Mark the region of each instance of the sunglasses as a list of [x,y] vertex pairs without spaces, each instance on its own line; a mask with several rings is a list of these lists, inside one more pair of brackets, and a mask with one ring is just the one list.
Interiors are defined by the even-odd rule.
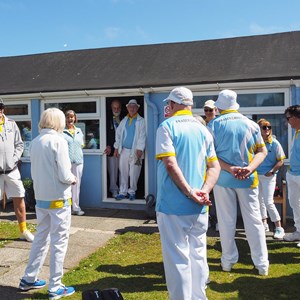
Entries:
[[206,108],[205,107],[204,112],[213,112],[213,109],[210,109]]
[[271,130],[272,128],[271,124],[270,126],[262,126],[260,127],[264,130],[269,130],[267,129]]
[[271,130],[272,128],[272,126],[262,126],[262,129],[265,130]]

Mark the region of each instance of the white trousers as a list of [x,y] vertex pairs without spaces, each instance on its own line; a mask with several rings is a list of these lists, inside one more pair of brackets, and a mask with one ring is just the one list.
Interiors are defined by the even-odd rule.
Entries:
[[37,223],[37,230],[31,249],[29,259],[23,278],[24,279],[29,282],[37,281],[39,272],[44,262],[50,245],[50,275],[48,289],[51,292],[55,291],[64,285],[61,281],[63,274],[63,268],[65,256],[67,251],[69,236],[69,231],[71,223],[71,207],[67,206],[59,209],[45,209],[36,207]]
[[157,221],[160,234],[166,280],[170,300],[193,300],[206,299],[205,287],[208,276],[207,260],[206,237],[208,222],[208,213],[204,214],[183,216],[169,215],[157,212]]
[[[137,189],[137,185],[141,170],[142,166],[135,165],[136,161],[136,158],[130,155],[131,149],[129,149],[123,148],[120,154],[119,164],[120,176],[120,194],[126,195],[127,193],[131,194],[135,193]],[[130,186],[128,188],[128,178]]]
[[222,251],[221,262],[225,265],[235,264],[238,260],[239,256],[235,240],[237,213],[237,200],[239,203],[243,220],[248,243],[250,248],[251,257],[255,267],[263,270],[267,270],[269,266],[267,246],[266,243],[265,231],[260,212],[258,196],[258,188],[226,188],[216,185],[214,191],[218,220]]
[[296,226],[296,231],[300,232],[300,176],[296,176],[291,174],[288,172],[286,174],[288,192],[288,196],[290,205],[293,211],[294,223],[295,228]]
[[80,191],[81,181],[83,170],[83,164],[72,164],[71,168],[71,172],[76,176],[77,180],[75,185],[71,185],[72,197],[72,207],[73,211],[80,211],[81,209],[79,205],[80,197]]
[[258,194],[260,204],[260,208],[262,219],[266,219],[268,217],[267,213],[268,213],[272,222],[280,221],[281,219],[277,209],[274,203],[274,194],[276,183],[276,175],[271,176],[269,177],[262,175],[258,175],[259,181],[259,196]]
[[119,169],[119,158],[113,156],[109,156],[107,157],[108,171],[109,175],[110,185],[109,189],[111,193],[115,193],[114,192],[118,193],[119,189],[117,184]]

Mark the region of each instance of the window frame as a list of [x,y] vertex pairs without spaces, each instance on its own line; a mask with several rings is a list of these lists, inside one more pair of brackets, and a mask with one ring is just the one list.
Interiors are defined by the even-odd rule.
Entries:
[[[285,109],[291,105],[291,92],[289,88],[276,88],[254,89],[250,89],[244,88],[246,89],[232,89],[237,92],[238,96],[242,94],[249,94],[272,93],[284,93],[284,105],[276,106],[262,106],[244,107],[240,107],[238,111],[242,114],[247,116],[248,115],[253,114],[257,115],[262,114],[261,110],[263,107],[263,114],[284,114]],[[288,125],[288,146],[287,144],[288,153],[286,153],[287,157],[284,161],[285,164],[289,164],[290,160],[289,154],[291,149],[292,131],[291,127]],[[221,90],[212,90],[210,91],[205,91],[193,92],[194,96],[203,96],[210,95],[217,96]],[[202,108],[193,108],[193,113],[198,114],[205,117],[203,106]]]
[[92,155],[94,154],[98,155],[102,153],[101,148],[101,144],[100,142],[102,138],[101,123],[101,112],[100,97],[93,97],[88,96],[84,97],[57,97],[49,99],[43,99],[40,104],[41,106],[41,114],[45,109],[46,104],[51,103],[59,103],[57,104],[66,103],[76,103],[91,102],[95,102],[96,104],[96,112],[92,113],[80,113],[76,112],[78,122],[82,120],[95,120],[95,119],[99,120],[99,140],[100,146],[99,144],[99,149],[87,149],[83,148],[83,153],[86,154]]
[[[10,118],[16,122],[23,122],[30,121],[31,123],[31,130],[32,128],[32,118],[31,101],[29,100],[14,100],[10,101],[5,101],[4,114],[6,116]],[[10,115],[6,114],[5,109],[7,107],[12,105],[27,105],[28,107],[28,114],[20,115]],[[30,156],[21,156],[20,160],[23,162],[30,162]],[[18,127],[20,131],[20,127],[18,125]],[[21,135],[21,130],[20,133]]]

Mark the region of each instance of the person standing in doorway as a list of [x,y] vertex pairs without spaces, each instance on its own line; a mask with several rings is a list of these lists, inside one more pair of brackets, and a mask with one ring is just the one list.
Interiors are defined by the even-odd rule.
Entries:
[[212,136],[204,125],[194,118],[192,114],[193,96],[192,92],[183,86],[173,89],[165,101],[169,101],[171,117],[162,122],[157,130],[156,139],[156,157],[158,161],[157,182],[158,190],[156,208],[158,225],[160,233],[166,281],[170,300],[194,299],[207,300],[205,290],[209,275],[207,264],[206,233],[208,226],[208,205],[212,205],[209,199],[209,193],[212,189],[219,175],[220,167],[215,153]]
[[260,208],[262,219],[266,232],[270,231],[267,219],[269,213],[271,221],[275,223],[274,239],[282,239],[285,234],[284,230],[281,225],[281,219],[276,207],[274,203],[274,194],[276,183],[276,179],[278,171],[283,165],[285,157],[285,154],[280,143],[278,141],[272,134],[272,127],[270,122],[265,119],[261,119],[257,122],[259,125],[261,130],[262,136],[266,145],[268,152],[267,156],[260,166],[258,166],[257,170],[259,182],[259,194]]
[[83,134],[80,128],[76,127],[75,124],[77,122],[77,118],[76,114],[73,110],[69,110],[65,112],[66,123],[66,127],[63,132],[64,137],[68,143],[69,155],[70,160],[72,165],[71,170],[74,175],[77,179],[76,184],[72,185],[72,214],[80,216],[84,215],[84,211],[82,211],[79,204],[80,200],[80,191],[81,181],[83,170],[83,153],[82,149],[84,146],[84,141]]
[[[137,185],[142,166],[142,161],[144,157],[146,138],[145,120],[137,113],[140,106],[135,99],[131,99],[126,105],[128,113],[126,117],[121,122],[117,129],[114,147],[115,148],[114,157],[120,157],[119,165],[120,177],[120,189],[119,194],[114,198],[117,200],[125,199],[128,194],[129,200],[135,200],[136,197]],[[128,178],[131,185],[128,188]]]
[[238,262],[239,255],[235,239],[237,215],[237,202],[239,204],[245,228],[247,240],[250,247],[251,257],[255,267],[258,271],[259,275],[267,276],[269,267],[268,252],[266,243],[265,232],[261,217],[258,196],[258,176],[256,170],[265,158],[267,154],[267,150],[262,137],[258,124],[249,119],[238,112],[239,106],[237,102],[237,94],[231,90],[224,90],[219,93],[218,98],[214,105],[219,109],[220,116],[212,120],[208,124],[214,138],[215,149],[221,166],[221,171],[220,176],[214,188],[214,193],[218,220],[222,251],[221,264],[223,271],[230,272],[234,264]]
[[4,111],[5,106],[2,99],[0,99],[0,134],[1,138],[0,147],[0,156],[1,160],[0,167],[0,199],[4,199],[4,192],[7,198],[12,198],[15,212],[21,234],[20,239],[31,242],[35,239],[31,232],[27,229],[26,222],[26,209],[24,200],[25,192],[18,167],[18,163],[23,152],[24,146],[19,129],[15,121],[5,116]]
[[[295,231],[291,233],[288,233],[282,238],[286,241],[300,241],[300,105],[294,105],[287,108],[284,113],[287,120],[291,127],[295,130],[293,140],[290,157],[290,165],[286,175],[289,202],[293,212]],[[298,245],[300,248],[300,243]]]
[[111,110],[107,118],[106,126],[107,136],[107,144],[106,148],[104,152],[107,156],[107,160],[109,179],[110,183],[109,190],[113,198],[117,196],[119,192],[118,182],[119,166],[119,157],[113,155],[115,151],[114,145],[115,141],[116,131],[122,119],[122,106],[120,100],[114,99],[111,103]]

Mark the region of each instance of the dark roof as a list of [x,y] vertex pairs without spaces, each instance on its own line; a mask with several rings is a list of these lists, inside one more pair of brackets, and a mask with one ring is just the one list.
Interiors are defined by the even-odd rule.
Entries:
[[119,47],[69,51],[0,58],[0,94],[86,90],[158,87],[180,85],[214,83],[295,79],[300,79],[300,31],[292,32],[255,36],[188,42]]

